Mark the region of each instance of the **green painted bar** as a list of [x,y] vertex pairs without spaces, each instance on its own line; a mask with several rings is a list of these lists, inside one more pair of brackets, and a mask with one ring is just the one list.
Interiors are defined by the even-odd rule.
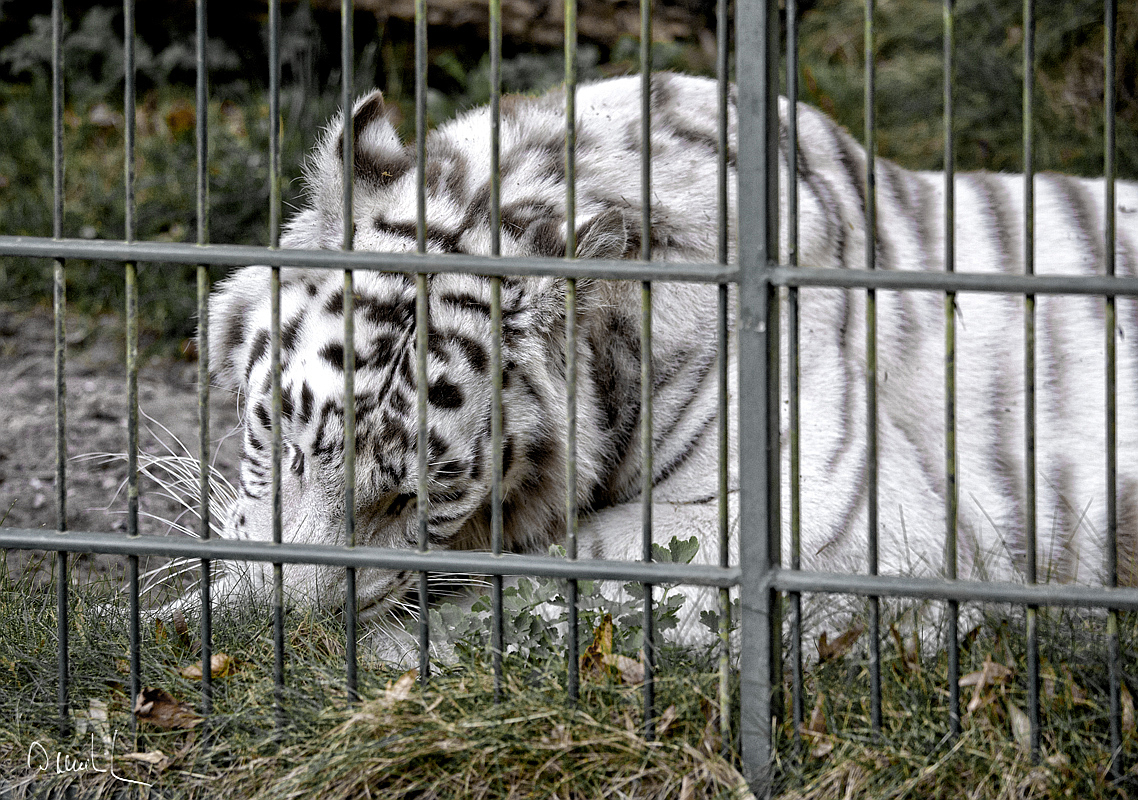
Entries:
[[[503,478],[502,337],[501,278],[495,275],[491,280],[491,346],[490,350],[491,404],[491,553],[501,554],[503,545],[502,482]],[[501,73],[501,0],[490,0],[490,174],[491,256],[501,256],[501,186],[500,161]],[[502,700],[502,658],[504,650],[503,599],[502,576],[493,576],[491,580],[491,649],[495,702]]]
[[[1104,65],[1104,209],[1104,271],[1108,277],[1114,276],[1116,268],[1116,226],[1115,214],[1117,78],[1117,0],[1105,0]],[[1109,586],[1117,586],[1118,580],[1117,445],[1117,401],[1116,300],[1108,294],[1105,299],[1106,374],[1105,378],[1106,430],[1106,536],[1104,569]],[[1110,771],[1114,780],[1121,780],[1124,774],[1122,755],[1122,667],[1118,617],[1114,610],[1108,614],[1107,627],[1109,668],[1109,722],[1112,753]]]
[[[945,564],[946,578],[955,579],[957,575],[957,544],[958,498],[956,437],[956,378],[955,293],[949,290],[944,299],[945,333],[945,501],[946,527]],[[944,0],[943,10],[944,28],[943,40],[944,56],[943,72],[944,108],[944,229],[945,233],[944,270],[947,275],[955,272],[955,182],[954,137],[955,32],[954,0]],[[959,638],[958,631],[959,609],[955,600],[949,600],[947,611],[947,678],[949,697],[949,718],[951,734],[955,737],[961,733],[959,689]]]
[[[566,283],[566,401],[567,426],[566,445],[566,557],[574,561],[578,554],[577,453],[577,314],[576,279],[568,276]],[[566,258],[571,261],[576,257],[576,120],[577,62],[577,0],[565,0],[565,65],[566,129],[564,157],[566,188]],[[568,617],[567,686],[570,703],[575,705],[579,698],[578,582],[571,578],[567,584]]]
[[[269,0],[270,46],[269,51],[270,107],[270,222],[269,237],[271,251],[279,248],[280,236],[281,182],[280,137],[280,0]],[[278,730],[284,727],[286,720],[283,704],[285,659],[284,644],[284,592],[282,563],[273,563],[274,703]],[[280,544],[281,540],[279,437],[273,432],[272,439],[273,506],[272,535],[274,543]],[[279,271],[273,270],[270,291],[278,308],[277,315],[279,324]],[[277,358],[272,370],[275,382],[274,397],[279,396],[279,348]],[[274,428],[279,429],[279,405],[272,416]]]
[[[67,529],[66,363],[66,276],[64,260],[58,259],[54,262],[53,277],[55,419],[55,463],[57,527],[61,530]],[[64,200],[63,111],[64,98],[62,41],[63,37],[62,0],[52,0],[52,115],[53,137],[53,238],[62,238]],[[69,608],[68,557],[65,550],[55,554],[56,601],[57,605],[57,705],[61,738],[67,736],[70,730],[69,707]]]
[[[344,510],[345,541],[352,547],[356,542],[356,427],[355,390],[354,281],[352,269],[345,269],[343,275],[343,342],[344,398],[352,398],[352,402],[344,402]],[[352,98],[354,67],[353,0],[341,0],[341,104],[343,109],[342,218],[342,250],[353,250],[355,227],[353,205],[354,171],[354,131]],[[358,701],[357,651],[357,601],[355,568],[348,567],[345,576],[346,685],[349,703]]]
[[[869,287],[866,291],[866,372],[865,376],[866,408],[867,567],[870,576],[878,573],[878,463],[876,290]],[[875,0],[866,0],[864,26],[865,91],[864,98],[866,167],[865,172],[865,269],[876,270],[877,227],[876,222],[876,140],[875,117],[876,84],[875,55]],[[878,598],[870,596],[869,601],[869,656],[871,723],[873,731],[879,735],[881,730],[880,607]]]
[[[208,300],[210,292],[210,277],[208,267],[199,264],[196,273],[197,282],[198,334],[198,372],[197,376],[199,433],[198,494],[199,536],[204,540],[211,537],[210,482],[209,452],[211,447],[209,404],[210,391],[208,318]],[[195,42],[196,71],[195,102],[195,131],[197,186],[197,244],[204,245],[209,237],[208,125],[207,5],[206,0],[195,0],[196,31]],[[207,558],[200,563],[200,590],[202,603],[200,629],[202,664],[211,664],[212,646],[211,566]],[[201,706],[203,716],[207,718],[212,714],[212,670],[202,670],[201,687]]]
[[[1025,580],[1032,585],[1037,582],[1036,455],[1036,421],[1035,376],[1036,352],[1035,295],[1026,293],[1024,308],[1024,413],[1025,531]],[[1026,276],[1034,274],[1035,237],[1034,232],[1034,104],[1035,35],[1034,0],[1024,0],[1023,21],[1023,93],[1024,263]],[[1030,605],[1026,610],[1027,685],[1031,754],[1036,763],[1040,759],[1041,725],[1039,707],[1040,680],[1037,608]]]

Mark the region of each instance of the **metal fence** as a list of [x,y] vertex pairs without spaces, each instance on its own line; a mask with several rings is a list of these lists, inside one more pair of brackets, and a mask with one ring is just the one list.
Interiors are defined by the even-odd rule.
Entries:
[[[417,254],[352,253],[352,228],[346,224],[341,251],[300,251],[279,249],[281,190],[279,125],[270,126],[271,246],[265,249],[208,242],[206,1],[197,1],[197,243],[185,245],[134,241],[134,1],[124,1],[126,226],[124,242],[63,239],[62,1],[53,0],[54,237],[0,237],[0,256],[28,256],[54,260],[57,530],[0,529],[0,547],[57,552],[58,710],[64,725],[69,714],[67,553],[94,551],[129,557],[131,695],[140,691],[139,555],[200,558],[202,663],[210,663],[210,565],[218,559],[273,563],[275,672],[279,708],[284,676],[282,563],[312,563],[346,568],[346,680],[350,697],[356,694],[355,570],[373,568],[419,571],[421,679],[430,676],[426,573],[443,570],[492,575],[494,675],[501,686],[502,580],[505,575],[549,576],[568,580],[571,630],[575,633],[578,579],[638,581],[644,586],[644,733],[652,736],[654,715],[652,585],[681,582],[721,589],[720,701],[728,707],[728,588],[738,586],[741,596],[739,744],[745,770],[755,789],[769,789],[774,720],[782,713],[783,661],[791,663],[794,722],[803,722],[801,592],[841,593],[869,597],[871,702],[873,725],[881,723],[880,597],[922,598],[947,603],[949,726],[960,732],[957,620],[960,602],[999,602],[1026,606],[1031,744],[1038,755],[1040,740],[1037,610],[1044,605],[1107,608],[1112,769],[1120,773],[1121,724],[1118,610],[1138,610],[1138,589],[1117,587],[1115,295],[1138,295],[1138,279],[1114,276],[1114,144],[1116,0],[1105,0],[1105,274],[1092,277],[1034,276],[1032,247],[1026,247],[1026,275],[953,274],[953,0],[944,0],[945,273],[875,272],[874,115],[874,0],[867,0],[865,18],[866,270],[800,268],[797,262],[796,122],[789,115],[789,264],[779,264],[778,107],[781,32],[778,0],[736,0],[734,12],[738,124],[738,265],[727,264],[727,139],[729,10],[727,0],[718,1],[718,261],[714,263],[653,263],[650,258],[650,0],[641,0],[642,148],[641,260],[609,261],[500,257],[498,139],[501,45],[501,0],[490,0],[492,245],[490,256],[426,255],[425,183],[426,91],[426,3],[415,0]],[[345,402],[346,548],[281,542],[280,266],[343,270],[345,398],[354,396],[353,269],[415,274],[417,290],[418,474],[427,474],[427,273],[466,272],[492,277],[493,472],[491,553],[428,552],[426,482],[418,487],[418,551],[354,546],[354,408]],[[727,348],[728,285],[738,284],[739,396],[750,399],[739,408],[740,565],[727,563],[727,358],[720,358],[720,566],[652,564],[651,294],[653,280],[705,282],[719,286],[719,347]],[[1107,587],[1037,585],[1034,558],[1034,297],[1046,293],[1102,295],[1106,307]],[[1004,292],[1024,296],[1027,431],[1025,444],[1028,522],[1026,584],[984,583],[956,580],[955,325],[952,309],[956,292]],[[945,331],[947,580],[877,576],[877,446],[875,296],[877,289],[943,292]],[[819,285],[867,292],[866,427],[870,502],[866,575],[812,573],[798,569],[798,288]],[[643,561],[611,562],[576,558],[576,280],[584,277],[642,281],[642,335]],[[502,555],[501,277],[513,275],[558,275],[567,279],[568,428],[567,559]],[[209,449],[207,303],[210,265],[271,266],[272,458],[273,543],[210,539]],[[148,261],[199,264],[200,540],[138,535],[138,315],[136,265]],[[66,503],[67,471],[64,318],[66,261],[73,258],[117,260],[124,264],[127,303],[128,485],[127,535],[68,531]],[[576,5],[565,0],[567,253],[574,253],[575,171]],[[1033,0],[1024,0],[1024,241],[1033,242]],[[789,363],[791,525],[794,547],[782,566],[779,445],[780,349]],[[280,0],[269,1],[270,120],[280,120]],[[350,111],[353,61],[352,2],[344,0],[342,11],[343,107]],[[787,95],[797,97],[796,2],[786,0]],[[351,218],[352,124],[345,124],[343,214]],[[568,692],[578,697],[578,642],[569,636]],[[203,712],[211,710],[211,674],[205,668],[200,688]],[[782,653],[783,607],[790,609],[791,653]],[[788,318],[789,342],[779,344],[780,314]],[[730,714],[723,713],[724,733],[730,734]]]

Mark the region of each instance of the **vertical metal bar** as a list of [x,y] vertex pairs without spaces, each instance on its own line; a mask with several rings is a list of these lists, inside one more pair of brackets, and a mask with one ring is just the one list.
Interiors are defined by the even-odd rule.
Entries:
[[[728,307],[728,286],[720,283],[717,294],[717,344],[719,357],[717,365],[718,501],[719,566],[729,567],[729,435],[728,368],[729,354]],[[729,255],[729,179],[728,98],[730,89],[728,53],[728,0],[717,0],[717,230],[717,261],[726,265]],[[729,589],[719,589],[719,634],[718,695],[721,748],[724,756],[732,750],[730,681],[731,669],[730,637],[731,623],[731,602]]]
[[[66,277],[64,260],[58,259],[54,261],[53,277],[55,398],[56,402],[55,440],[57,530],[67,531],[66,430]],[[62,125],[63,85],[62,26],[62,0],[52,0],[52,87],[53,163],[53,237],[62,238],[64,175]],[[55,555],[57,607],[57,702],[61,740],[69,733],[69,647],[68,552],[59,550]]]
[[[417,516],[419,539],[419,549],[425,551],[428,546],[428,443],[427,410],[428,281],[426,274],[416,274],[416,348],[418,485]],[[416,84],[415,105],[416,127],[416,157],[417,253],[426,254],[427,231],[425,174],[426,160],[426,70],[427,66],[426,37],[426,0],[415,0],[415,64]],[[420,680],[424,686],[429,679],[429,664],[428,574],[421,571],[418,590],[419,612]]]
[[[1108,587],[1118,586],[1117,497],[1117,416],[1116,309],[1115,296],[1105,297],[1106,373],[1105,377],[1106,491],[1106,537],[1105,570]],[[1116,48],[1117,0],[1105,0],[1104,73],[1104,236],[1105,274],[1114,277],[1116,269],[1115,257],[1116,101]],[[1111,757],[1110,772],[1117,781],[1123,776],[1121,713],[1121,693],[1122,671],[1118,610],[1109,610],[1107,623],[1109,667]]]
[[[209,539],[211,518],[209,469],[210,433],[209,400],[210,393],[208,319],[208,300],[210,289],[209,268],[198,264],[197,272],[198,316],[199,324],[198,347],[199,475],[199,537],[204,540]],[[207,0],[196,0],[196,65],[195,122],[197,166],[197,243],[202,246],[208,242],[209,203],[208,186],[208,123]],[[202,666],[201,699],[203,717],[212,714],[212,671],[210,667],[212,654],[211,561],[203,558],[200,563],[200,588],[202,605],[200,627]]]
[[[277,248],[280,242],[281,176],[280,161],[280,0],[269,0],[270,41],[269,53],[270,91],[270,247]],[[271,356],[272,389],[274,410],[272,416],[272,538],[275,543],[282,542],[282,511],[280,485],[280,425],[279,302],[280,272],[275,266],[271,271],[270,284],[273,346]],[[278,562],[273,564],[274,697],[278,730],[283,729],[286,721],[284,706],[284,606],[283,565]]]
[[[355,359],[354,340],[354,280],[352,270],[343,270],[344,391],[343,395],[344,425],[344,506],[345,543],[352,548],[356,545],[355,516],[355,460],[356,418],[354,400]],[[341,98],[344,116],[343,133],[342,213],[343,217],[342,250],[352,250],[354,239],[353,183],[354,175],[354,125],[352,104],[354,43],[353,30],[353,0],[341,0],[341,65],[342,75]],[[345,588],[346,681],[349,703],[358,700],[357,655],[357,614],[356,569],[350,566],[346,569]]]
[[[955,292],[945,292],[945,452],[946,476],[945,503],[946,523],[945,578],[957,578],[957,524],[958,502],[956,441],[956,399]],[[955,272],[955,247],[954,102],[953,98],[955,37],[954,14],[955,0],[944,0],[944,150],[945,202],[944,209],[945,271]],[[950,729],[952,736],[960,734],[958,621],[959,617],[959,603],[953,599],[947,602],[948,676]]]
[[[127,399],[128,407],[128,472],[127,476],[128,498],[127,530],[129,536],[138,536],[139,489],[138,482],[138,306],[137,267],[134,262],[125,262]],[[135,233],[134,207],[135,147],[135,9],[134,0],[124,0],[124,181],[125,185],[124,238],[127,242],[133,241]],[[132,704],[141,690],[139,579],[139,556],[133,555],[129,557],[130,631],[130,686]]]
[[[787,294],[788,308],[787,376],[789,409],[789,503],[791,544],[790,569],[801,569],[800,447],[799,356],[799,296],[797,287],[791,287]],[[787,26],[787,95],[789,110],[787,118],[787,137],[789,170],[787,189],[788,237],[788,262],[791,267],[798,266],[797,106],[798,94],[798,51],[797,0],[786,0]],[[801,752],[801,730],[804,724],[802,625],[802,600],[800,592],[789,595],[793,612],[791,640],[794,741],[796,749]]]
[[[491,279],[491,380],[492,385],[491,424],[491,552],[496,555],[501,554],[503,542],[502,493],[503,464],[502,441],[502,351],[501,278],[494,275]],[[496,257],[501,255],[500,107],[501,95],[501,0],[490,0],[490,171],[491,255]],[[492,578],[492,613],[491,648],[495,703],[502,699],[502,658],[504,647],[503,612],[503,577],[495,574]]]
[[[877,435],[877,389],[876,290],[866,289],[866,443],[868,546],[867,560],[868,574],[878,575],[878,468]],[[874,0],[866,0],[864,30],[865,70],[865,93],[866,211],[865,250],[866,270],[876,269],[875,79]],[[869,660],[871,691],[871,723],[873,731],[879,735],[881,728],[880,613],[879,598],[872,595],[869,599]]]
[[[1035,393],[1035,296],[1028,293],[1025,297],[1024,319],[1025,431],[1025,581],[1033,585],[1037,580],[1035,436],[1036,424]],[[1025,275],[1034,274],[1034,94],[1035,36],[1034,0],[1024,0],[1023,17],[1024,43],[1023,62],[1024,82],[1023,87],[1024,259]],[[1041,736],[1039,699],[1039,656],[1037,607],[1029,606],[1026,611],[1027,676],[1031,754],[1035,763],[1039,761]]]
[[[567,423],[566,448],[566,556],[576,560],[578,553],[577,461],[577,311],[576,280],[570,277],[566,283],[566,405]],[[566,138],[564,156],[566,180],[566,258],[576,258],[576,102],[577,74],[577,0],[565,0],[565,55]],[[570,578],[567,588],[568,600],[567,677],[569,699],[574,705],[579,697],[578,581]]]
[[[647,562],[652,561],[652,490],[654,473],[652,445],[653,408],[652,403],[653,376],[652,363],[652,289],[650,281],[643,281],[641,298],[641,446],[642,468],[642,559]],[[651,0],[640,0],[641,24],[641,260],[651,261],[651,45],[652,41]],[[652,584],[644,584],[643,639],[643,654],[645,673],[643,689],[645,737],[650,740],[654,737],[654,700],[655,692],[654,669],[656,657],[652,604]]]
[[772,725],[778,705],[774,694],[781,681],[781,627],[779,595],[765,584],[771,571],[780,560],[779,463],[778,294],[768,275],[778,258],[778,81],[779,21],[777,0],[738,0],[736,8],[738,115],[738,256],[741,270],[738,297],[738,397],[748,399],[739,403],[739,456],[741,599],[741,638],[740,671],[742,761],[746,777],[759,794],[769,791],[773,750]]

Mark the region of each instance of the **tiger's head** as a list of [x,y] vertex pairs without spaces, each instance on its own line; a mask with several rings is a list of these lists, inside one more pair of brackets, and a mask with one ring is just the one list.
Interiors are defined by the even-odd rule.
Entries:
[[[356,543],[384,547],[418,546],[417,495],[421,477],[428,487],[427,534],[431,548],[488,548],[491,480],[490,278],[442,273],[429,277],[427,372],[428,472],[420,476],[417,456],[416,291],[413,276],[358,270],[354,273],[355,373]],[[344,281],[340,270],[285,269],[281,273],[280,307],[282,536],[285,542],[344,544]],[[555,278],[531,277],[502,280],[503,464],[507,548],[544,550],[558,535],[564,500],[564,281]],[[271,541],[273,520],[271,481],[272,380],[270,346],[270,269],[247,266],[219,285],[209,304],[209,358],[215,385],[243,396],[242,455],[237,501],[226,512],[224,537]],[[413,253],[416,248],[416,178],[413,151],[401,142],[378,91],[357,102],[354,111],[354,249]],[[428,252],[489,252],[489,122],[466,118],[431,134],[426,174]],[[533,168],[518,150],[532,144],[503,135],[502,254],[565,254],[564,188],[527,174]],[[307,167],[308,205],[287,225],[282,247],[338,250],[342,236],[342,119],[326,129]],[[293,601],[335,606],[343,601],[343,569],[310,565],[284,565],[285,588]],[[579,256],[622,257],[630,244],[623,213],[596,213],[578,227]],[[361,569],[356,581],[362,618],[379,615],[396,606],[416,574]],[[269,565],[252,565],[238,574],[266,594],[272,577]],[[554,113],[533,100],[534,109],[519,103],[512,115]],[[581,282],[582,315],[592,296],[587,282]]]

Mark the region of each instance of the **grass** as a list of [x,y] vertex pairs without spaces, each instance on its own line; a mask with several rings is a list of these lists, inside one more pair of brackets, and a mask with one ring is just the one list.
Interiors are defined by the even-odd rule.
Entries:
[[[865,657],[854,650],[813,667],[806,677],[806,729],[796,737],[790,725],[780,727],[784,757],[780,764],[785,797],[815,800],[859,796],[879,798],[1044,798],[1133,797],[1138,787],[1138,757],[1133,704],[1128,688],[1123,690],[1123,776],[1117,781],[1108,772],[1110,761],[1105,616],[1071,611],[1039,612],[1041,675],[1041,759],[1034,763],[1029,748],[1027,674],[1023,611],[993,608],[961,641],[961,685],[962,736],[949,738],[946,652],[920,654],[892,630],[882,644],[882,730],[875,734],[870,723],[869,677]],[[1121,618],[1124,684],[1134,682],[1136,624],[1133,617]]]
[[[724,757],[718,733],[714,656],[704,652],[667,650],[657,684],[658,738],[650,742],[642,735],[641,686],[615,670],[586,672],[577,708],[567,704],[562,648],[507,657],[504,693],[496,704],[490,669],[478,648],[436,671],[425,689],[403,670],[362,657],[359,704],[349,704],[344,683],[342,622],[333,616],[293,613],[286,620],[287,684],[282,698],[285,726],[278,729],[274,701],[269,609],[249,607],[215,622],[214,652],[228,656],[227,674],[214,679],[214,711],[207,724],[196,721],[199,682],[182,673],[199,658],[196,624],[143,624],[142,683],[169,693],[177,721],[169,730],[145,721],[132,728],[126,628],[104,603],[115,587],[100,583],[74,587],[71,596],[71,731],[61,737],[56,720],[54,591],[33,589],[29,576],[0,575],[0,783],[14,798],[69,787],[88,797],[143,796],[143,788],[93,769],[109,767],[108,739],[115,737],[114,775],[154,785],[163,797],[300,797],[351,798],[550,797],[561,798],[632,797],[724,798],[746,796],[734,754]],[[998,798],[1132,797],[1138,787],[1138,751],[1131,693],[1123,692],[1124,775],[1119,781],[1108,774],[1109,747],[1102,616],[1041,613],[1043,759],[1034,764],[1025,740],[1026,700],[1022,619],[1007,613],[990,616],[961,640],[963,735],[947,737],[946,655],[912,650],[899,632],[883,642],[883,725],[880,735],[871,730],[864,638],[806,669],[806,723],[797,734],[788,720],[777,724],[776,797],[814,800],[861,797]],[[1138,627],[1129,615],[1121,619],[1125,683],[1132,683]],[[74,771],[56,774],[56,755],[73,758]],[[791,717],[786,684],[784,717]]]

